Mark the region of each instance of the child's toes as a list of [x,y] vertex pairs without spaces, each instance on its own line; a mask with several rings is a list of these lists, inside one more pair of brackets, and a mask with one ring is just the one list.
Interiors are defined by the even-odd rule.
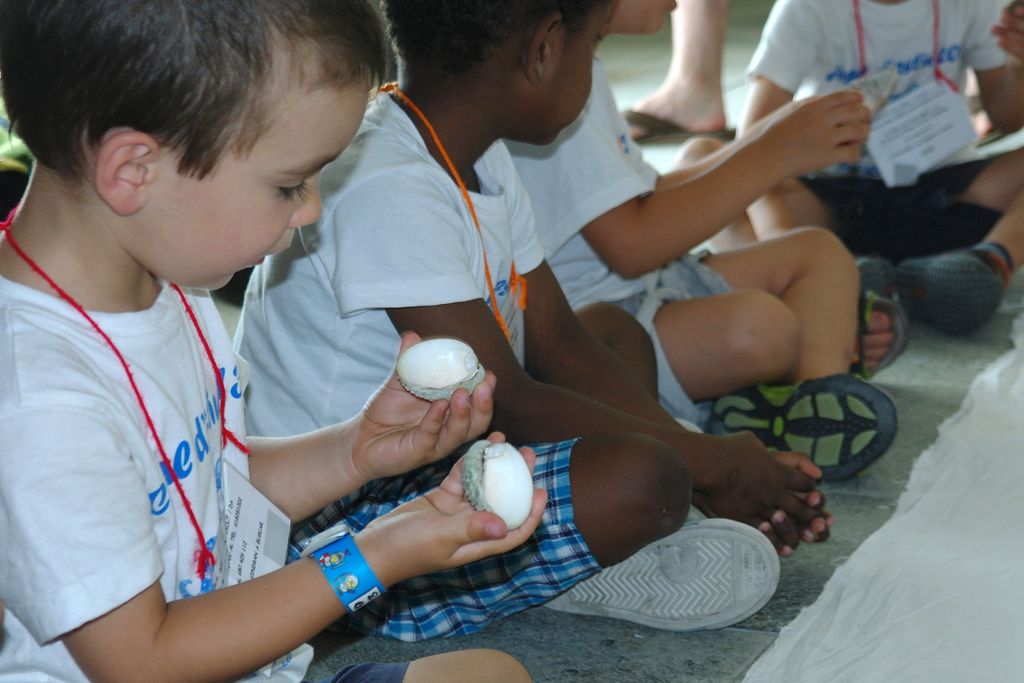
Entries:
[[866,362],[870,369],[875,369],[882,360],[889,352],[893,345],[894,341],[894,335],[890,329],[883,332],[864,335],[864,347],[863,351]]
[[881,311],[873,311],[870,316],[868,327],[868,335],[890,331],[892,328],[892,319],[888,313]]

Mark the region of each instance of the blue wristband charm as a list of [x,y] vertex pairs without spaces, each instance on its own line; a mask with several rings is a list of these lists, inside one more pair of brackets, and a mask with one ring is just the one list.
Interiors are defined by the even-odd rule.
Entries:
[[332,589],[349,612],[353,613],[384,593],[384,589],[361,554],[352,535],[347,533],[317,550],[310,551],[309,556],[316,561]]

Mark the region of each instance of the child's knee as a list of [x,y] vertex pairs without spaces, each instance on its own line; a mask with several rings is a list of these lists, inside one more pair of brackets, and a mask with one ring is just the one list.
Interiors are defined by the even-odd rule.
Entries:
[[708,137],[697,136],[690,139],[681,146],[678,151],[675,159],[674,166],[678,168],[686,166],[706,157],[725,146],[725,142],[719,139]]
[[[860,277],[853,255],[836,234],[826,228],[806,227],[793,234],[793,237],[800,240],[799,249],[806,263],[805,270],[809,272],[817,272],[828,271],[835,288],[827,294],[833,296],[842,296],[845,292],[852,296],[859,287]],[[840,283],[844,283],[849,289],[840,289]]]
[[577,311],[577,316],[587,329],[614,351],[621,354],[649,353],[653,356],[653,343],[650,336],[640,323],[629,313],[615,305],[601,302],[583,307]]
[[733,366],[752,370],[754,375],[767,377],[780,377],[788,375],[796,364],[799,338],[799,323],[793,311],[775,296],[760,290],[747,290],[736,294],[732,302],[734,310],[730,332],[726,337],[723,353],[725,360]]
[[676,450],[656,439],[642,434],[614,434],[584,438],[575,447],[571,467],[574,513],[578,525],[595,555],[602,563],[619,561],[644,545],[675,531],[685,522],[692,496],[692,478],[689,468]]
[[834,232],[824,227],[802,227],[791,232],[787,237],[797,243],[802,252],[817,260],[825,260],[831,263],[849,266],[855,270],[853,257],[848,249]]
[[684,523],[692,499],[692,478],[690,470],[681,456],[672,448],[658,441],[645,436],[637,435],[634,453],[629,459],[628,477],[630,481],[623,488],[624,496],[620,503],[625,509],[635,511],[638,519],[647,526],[647,534],[658,537],[676,530]]

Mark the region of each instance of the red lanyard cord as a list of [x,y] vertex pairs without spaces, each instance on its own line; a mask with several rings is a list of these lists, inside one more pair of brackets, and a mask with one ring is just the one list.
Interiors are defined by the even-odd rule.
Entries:
[[222,440],[222,449],[229,441],[247,456],[251,454],[249,448],[239,440],[227,426],[225,417],[226,403],[225,385],[221,373],[210,346],[203,332],[191,305],[178,285],[171,284],[172,289],[176,292],[187,314],[191,321],[213,370],[219,393],[219,410],[221,422]]
[[[483,236],[482,229],[467,187],[451,160],[436,131],[421,109],[404,94],[395,82],[382,86],[381,92],[394,94],[417,116],[424,125],[445,163],[447,169],[455,181],[468,208],[481,241],[481,245],[483,249]],[[500,311],[486,252],[484,248],[483,253],[483,262],[493,314],[507,339],[511,341],[511,333]],[[527,281],[516,273],[514,261],[511,266],[510,283],[510,290],[517,295],[517,304],[520,310],[525,310],[527,303]]]
[[[207,567],[216,564],[216,558],[207,546],[204,535],[181,483],[168,457],[153,420],[137,384],[130,366],[118,347],[109,336],[89,314],[82,305],[63,289],[23,250],[15,239],[11,227],[16,209],[0,225],[0,233],[5,234],[7,241],[18,256],[57,293],[59,297],[67,303],[84,318],[99,335],[119,360],[142,412],[150,433],[156,444],[163,465],[178,492],[199,541],[199,548],[195,555],[198,575],[205,580]],[[248,456],[250,450],[227,429],[224,421],[226,397],[224,383],[208,343],[191,306],[178,286],[171,285],[179,297],[195,329],[214,371],[219,392],[219,406],[222,434],[222,447],[229,440]]]
[[[958,93],[959,89],[956,83],[942,72],[940,63],[941,49],[941,14],[938,0],[931,0],[933,19],[933,72],[936,81],[946,84],[953,92]],[[861,7],[861,0],[853,0],[854,14],[860,62],[860,75],[864,76],[867,72],[866,43],[865,31]]]

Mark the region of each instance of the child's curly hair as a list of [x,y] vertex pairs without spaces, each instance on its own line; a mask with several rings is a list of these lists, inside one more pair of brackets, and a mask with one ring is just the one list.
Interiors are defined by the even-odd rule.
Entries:
[[389,25],[389,33],[397,51],[404,62],[425,62],[439,66],[449,73],[461,73],[486,59],[488,50],[508,37],[515,29],[555,11],[560,11],[564,22],[571,31],[577,29],[592,9],[607,4],[610,0],[444,0],[384,0],[382,6]]

